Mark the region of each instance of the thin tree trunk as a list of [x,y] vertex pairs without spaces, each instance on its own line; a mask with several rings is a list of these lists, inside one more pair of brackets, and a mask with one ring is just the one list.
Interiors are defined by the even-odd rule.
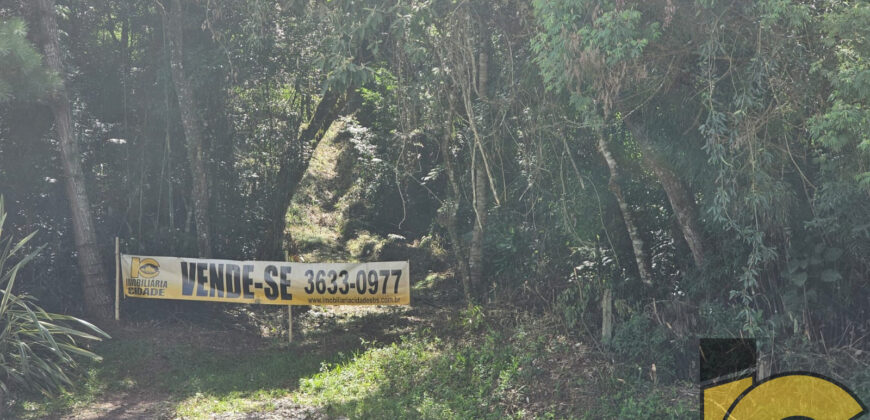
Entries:
[[701,268],[705,259],[705,245],[703,235],[698,220],[697,211],[694,199],[683,182],[664,162],[661,156],[654,150],[645,130],[634,122],[626,120],[626,124],[641,147],[644,161],[657,177],[664,189],[676,217],[677,222],[692,254],[696,266]]
[[100,320],[109,320],[112,315],[110,291],[110,281],[103,266],[96,237],[96,233],[85,183],[85,176],[81,164],[82,159],[77,141],[73,133],[70,103],[63,80],[65,72],[59,45],[58,30],[55,14],[55,5],[53,0],[37,0],[36,4],[39,11],[46,65],[61,78],[61,82],[48,101],[54,115],[65,179],[67,197],[71,208],[71,215],[78,262],[82,277],[85,310],[91,316]]
[[449,100],[449,109],[447,121],[448,126],[442,139],[440,146],[442,157],[445,165],[449,183],[451,188],[448,192],[448,198],[444,203],[440,212],[440,220],[447,230],[452,250],[463,289],[465,299],[468,304],[472,304],[473,300],[468,263],[465,256],[460,238],[456,219],[461,197],[461,190],[455,174],[449,144],[450,140],[453,136],[452,124],[454,112],[452,96]]
[[197,112],[192,89],[183,67],[183,11],[179,0],[172,0],[170,10],[164,13],[164,22],[167,26],[170,54],[170,64],[172,77],[175,88],[185,136],[192,183],[192,192],[198,251],[200,257],[211,258],[211,242],[208,212],[209,202],[208,180],[203,146],[204,140],[200,125],[200,119]]
[[286,214],[296,191],[307,169],[314,151],[331,125],[337,118],[347,101],[347,96],[330,88],[320,101],[308,125],[299,135],[296,140],[290,143],[282,154],[281,165],[275,182],[272,186],[269,195],[269,202],[267,210],[267,223],[264,234],[264,242],[260,250],[260,258],[267,259],[283,258],[284,254],[283,245],[286,226]]
[[610,151],[608,147],[603,133],[598,133],[598,149],[604,158],[610,171],[609,187],[616,198],[632,243],[633,250],[639,274],[642,281],[648,285],[652,284],[651,268],[649,264],[649,259],[644,249],[644,243],[639,233],[631,212],[625,199],[619,184],[620,178],[620,172],[616,161]]
[[471,242],[469,248],[469,263],[470,285],[474,294],[478,294],[481,292],[483,265],[483,252],[487,210],[487,175],[484,167],[481,162],[477,162],[472,173],[474,186],[473,195],[473,201],[475,215],[473,225]]
[[[466,101],[466,110],[469,115],[469,123],[472,127],[475,139],[475,143],[479,152],[481,162],[476,162],[474,147],[472,153],[472,174],[473,184],[472,197],[475,216],[473,226],[471,242],[469,248],[469,271],[472,293],[477,294],[481,292],[483,267],[483,252],[487,210],[487,180],[490,179],[486,170],[484,150],[476,130],[473,115],[471,114],[470,101]],[[478,95],[485,98],[487,78],[487,55],[481,51],[478,62]]]

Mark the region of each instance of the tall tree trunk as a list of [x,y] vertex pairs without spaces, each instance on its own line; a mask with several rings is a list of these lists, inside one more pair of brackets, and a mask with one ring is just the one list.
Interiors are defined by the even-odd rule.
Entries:
[[439,221],[447,230],[452,252],[457,265],[458,276],[461,282],[465,299],[470,305],[473,301],[468,263],[465,255],[459,233],[456,219],[461,198],[461,189],[458,182],[452,160],[452,154],[450,150],[450,141],[454,135],[453,131],[454,103],[452,95],[448,97],[449,105],[448,115],[446,119],[447,127],[440,143],[440,150],[447,174],[450,187],[448,191],[448,198],[444,202],[439,210]]
[[347,97],[344,93],[329,89],[319,103],[307,127],[300,132],[296,140],[288,144],[281,157],[281,164],[276,180],[268,194],[267,223],[264,234],[264,241],[259,253],[261,259],[281,259],[284,255],[283,245],[286,225],[286,215],[294,195],[307,169],[314,151],[331,125],[338,117],[347,102]]
[[470,285],[473,293],[477,295],[481,292],[483,265],[483,257],[484,239],[487,211],[487,175],[482,162],[477,161],[472,172],[474,186],[473,195],[474,218],[473,223],[472,236],[469,248],[469,263]]
[[631,240],[636,263],[641,280],[648,285],[652,284],[651,268],[648,257],[644,249],[644,243],[640,235],[632,214],[622,192],[620,184],[620,173],[618,165],[607,145],[606,140],[603,134],[599,132],[597,147],[599,151],[605,160],[610,172],[609,188],[616,198],[625,224]]
[[100,320],[109,320],[112,315],[110,291],[110,281],[103,266],[96,237],[96,233],[85,183],[85,177],[81,164],[81,156],[78,144],[73,132],[70,104],[63,80],[65,72],[59,45],[58,30],[55,14],[55,5],[53,0],[36,0],[38,10],[46,63],[49,68],[61,77],[61,82],[49,100],[54,117],[60,147],[67,197],[70,204],[73,229],[79,267],[82,277],[85,309],[90,316]]
[[[466,102],[466,110],[469,115],[469,123],[472,127],[476,143],[472,147],[476,147],[478,153],[472,152],[472,176],[473,188],[472,195],[474,214],[474,218],[471,242],[469,248],[469,265],[470,284],[473,294],[481,293],[483,266],[483,252],[487,210],[487,183],[489,179],[485,164],[486,157],[475,124],[471,109],[470,101]],[[477,92],[480,97],[485,98],[487,78],[488,58],[486,52],[480,52],[478,62],[478,81]],[[475,155],[480,155],[480,162],[476,162]]]
[[660,154],[654,149],[646,131],[636,122],[626,120],[626,124],[641,147],[644,161],[657,177],[665,191],[683,236],[691,251],[695,265],[700,268],[703,264],[705,259],[705,245],[702,231],[698,221],[697,211],[694,199],[686,186],[682,181],[667,165]]
[[212,254],[211,249],[210,230],[208,213],[209,201],[208,180],[203,145],[204,141],[192,89],[183,67],[183,10],[179,0],[172,0],[169,12],[164,10],[164,23],[167,27],[170,53],[170,61],[171,73],[175,89],[185,136],[192,183],[192,194],[199,257],[210,258]]

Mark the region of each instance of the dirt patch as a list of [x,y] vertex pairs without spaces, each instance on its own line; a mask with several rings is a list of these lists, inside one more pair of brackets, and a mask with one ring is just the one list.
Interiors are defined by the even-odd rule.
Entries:
[[[110,397],[103,401],[92,404],[86,408],[71,414],[56,418],[60,420],[119,420],[184,419],[174,415],[171,402],[163,398],[156,398],[152,396],[131,395],[122,393]],[[236,412],[213,414],[208,418],[222,420],[276,420],[283,419],[306,420],[327,420],[331,418],[320,408],[299,405],[286,398],[275,400],[253,411],[241,413]]]
[[167,419],[172,417],[172,409],[166,398],[156,395],[144,395],[140,393],[131,394],[126,392],[110,393],[103,399],[71,413],[58,418],[62,420],[104,420],[115,419],[122,420]]

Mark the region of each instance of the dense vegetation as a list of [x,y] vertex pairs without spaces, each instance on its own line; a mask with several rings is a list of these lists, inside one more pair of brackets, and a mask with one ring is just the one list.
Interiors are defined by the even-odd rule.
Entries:
[[[646,417],[668,405],[661,393],[645,393],[642,401],[622,392],[696,378],[696,337],[757,337],[765,373],[800,367],[839,378],[867,401],[870,394],[870,6],[866,1],[560,0],[445,1],[441,0],[224,1],[178,0],[1,0],[0,5],[0,189],[9,212],[3,237],[33,237],[20,252],[32,260],[17,272],[16,292],[33,295],[49,311],[85,317],[101,327],[111,325],[113,237],[132,253],[242,259],[283,259],[286,253],[320,261],[343,259],[410,259],[420,303],[448,307],[462,321],[448,329],[461,338],[443,345],[432,331],[384,346],[346,347],[358,357],[316,356],[324,371],[302,381],[303,402],[332,408],[336,414],[412,416],[408,406],[427,417],[575,415],[582,398],[568,392],[538,395],[574,408],[525,407],[514,392],[528,384],[533,355],[565,341],[584,342],[615,367],[612,378],[635,378],[638,388],[614,388],[614,406],[601,405],[600,417]],[[344,370],[378,371],[392,385],[430,390],[400,395],[394,407],[337,401],[328,391]],[[231,316],[224,307],[148,301],[125,301],[125,312],[146,318],[178,317],[193,322]],[[414,376],[410,365],[378,365],[383,358],[411,359],[448,376]],[[251,309],[256,321],[275,317],[268,309]],[[293,380],[317,371],[306,367]],[[480,404],[502,407],[481,412]],[[439,292],[456,298],[441,302]]]

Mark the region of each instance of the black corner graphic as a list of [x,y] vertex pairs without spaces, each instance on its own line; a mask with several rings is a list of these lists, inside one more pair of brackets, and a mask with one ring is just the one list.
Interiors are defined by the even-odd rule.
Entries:
[[702,338],[699,343],[700,365],[700,382],[702,383],[753,369],[756,365],[757,355],[756,343],[754,339],[728,338]]

